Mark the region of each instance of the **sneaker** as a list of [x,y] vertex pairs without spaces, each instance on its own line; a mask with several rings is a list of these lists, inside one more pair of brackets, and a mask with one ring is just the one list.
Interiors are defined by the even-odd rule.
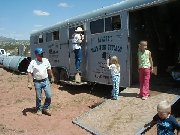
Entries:
[[142,100],[147,100],[149,98],[147,97],[142,97]]
[[43,109],[43,113],[46,115],[51,116],[51,113],[49,109]]
[[137,98],[141,98],[143,97],[139,94],[135,97]]
[[39,110],[35,113],[40,116],[42,115],[42,112],[43,111]]
[[115,100],[119,100],[119,98],[117,97],[113,97],[110,99]]

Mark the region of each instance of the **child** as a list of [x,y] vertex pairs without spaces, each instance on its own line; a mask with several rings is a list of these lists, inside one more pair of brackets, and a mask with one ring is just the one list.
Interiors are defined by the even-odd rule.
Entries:
[[110,59],[110,63],[112,64],[109,64],[109,59],[107,59],[107,66],[110,70],[111,72],[113,85],[112,94],[112,99],[114,100],[118,100],[119,89],[120,77],[120,65],[118,61],[118,58],[116,56],[112,56]]
[[171,105],[166,101],[161,101],[157,106],[157,111],[158,113],[154,116],[152,121],[150,123],[146,124],[145,123],[145,127],[151,126],[149,127],[151,127],[156,124],[157,124],[157,135],[174,135],[174,131],[175,129],[177,130],[177,134],[180,135],[180,123],[179,125],[175,118],[175,116],[174,118],[171,114]]
[[140,41],[139,45],[138,54],[138,66],[139,76],[140,88],[140,92],[138,96],[138,97],[142,97],[143,100],[146,100],[148,98],[149,94],[149,85],[150,75],[152,71],[153,73],[153,63],[151,55],[151,53],[148,49],[147,51],[147,41]]

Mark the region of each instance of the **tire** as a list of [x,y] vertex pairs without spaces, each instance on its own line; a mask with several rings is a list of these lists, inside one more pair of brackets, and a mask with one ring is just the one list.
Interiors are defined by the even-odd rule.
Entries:
[[66,81],[69,80],[67,72],[65,69],[61,69],[60,72],[60,80]]

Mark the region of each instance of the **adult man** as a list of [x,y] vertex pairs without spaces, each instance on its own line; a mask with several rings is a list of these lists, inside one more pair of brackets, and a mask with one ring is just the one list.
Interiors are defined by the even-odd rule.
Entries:
[[[42,112],[47,115],[51,116],[51,114],[49,110],[49,107],[51,103],[51,95],[52,97],[51,91],[50,84],[51,81],[51,84],[54,80],[52,72],[50,63],[49,63],[48,59],[44,58],[43,57],[43,52],[42,48],[36,48],[35,51],[36,58],[30,62],[30,63],[27,70],[28,74],[28,88],[31,89],[32,89],[32,83],[31,78],[33,78],[33,80],[36,92],[36,103],[37,115],[42,115]],[[43,107],[41,104],[42,94],[42,90],[44,90],[46,98]],[[50,82],[49,81],[48,76],[50,79]]]
[[82,42],[84,39],[84,35],[81,33],[84,31],[81,27],[77,27],[76,31],[75,29],[75,34],[72,36],[74,36],[72,42],[73,46],[73,50],[75,54],[75,63],[76,71],[79,72],[80,70],[80,66],[82,59],[82,55],[81,46]]

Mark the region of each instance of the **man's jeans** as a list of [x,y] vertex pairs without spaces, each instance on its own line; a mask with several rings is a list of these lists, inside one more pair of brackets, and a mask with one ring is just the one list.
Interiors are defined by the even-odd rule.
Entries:
[[[37,110],[48,109],[51,103],[51,96],[52,96],[51,94],[50,83],[48,79],[43,80],[45,81],[36,81],[35,79],[34,84],[36,92],[36,106]],[[43,106],[41,106],[42,92],[42,90],[44,90],[46,98]]]
[[76,49],[74,50],[75,56],[75,62],[76,70],[79,71],[80,71],[80,66],[82,58],[82,50],[80,49]]

